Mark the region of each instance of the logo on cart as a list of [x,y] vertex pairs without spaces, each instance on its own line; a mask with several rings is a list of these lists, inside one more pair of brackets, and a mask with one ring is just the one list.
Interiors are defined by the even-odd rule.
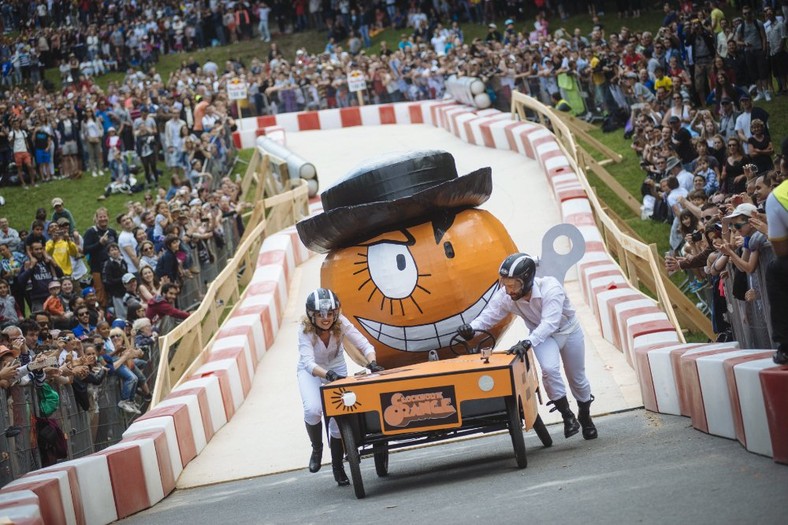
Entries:
[[381,407],[383,411],[383,419],[386,430],[393,430],[407,427],[414,428],[436,425],[436,419],[442,424],[458,423],[455,392],[453,386],[442,387],[381,394]]

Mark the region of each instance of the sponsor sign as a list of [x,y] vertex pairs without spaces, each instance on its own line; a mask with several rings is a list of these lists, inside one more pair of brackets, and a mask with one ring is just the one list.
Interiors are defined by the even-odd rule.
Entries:
[[238,78],[234,78],[227,83],[227,92],[229,100],[243,100],[247,98],[247,84]]
[[366,80],[362,71],[354,70],[349,73],[348,78],[348,88],[350,92],[357,92],[362,91],[366,89]]
[[405,428],[417,428],[430,426],[455,424],[459,422],[456,406],[456,398],[455,391],[453,386],[438,387],[381,394],[381,405],[385,430],[397,430]]

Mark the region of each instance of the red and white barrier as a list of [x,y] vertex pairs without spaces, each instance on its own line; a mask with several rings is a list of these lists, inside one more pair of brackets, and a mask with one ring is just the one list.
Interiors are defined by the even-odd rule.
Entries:
[[[429,124],[442,127],[468,143],[517,152],[539,161],[559,203],[564,221],[577,225],[586,242],[586,253],[577,266],[582,292],[597,317],[604,337],[625,353],[637,372],[646,409],[690,416],[697,429],[737,439],[749,450],[788,463],[788,418],[784,417],[788,395],[788,367],[774,367],[768,352],[740,351],[737,344],[717,345],[676,344],[679,336],[651,300],[630,286],[617,264],[608,256],[585,193],[553,134],[541,126],[528,122],[512,121],[510,115],[492,110],[475,111],[450,101],[431,101],[277,115],[243,119],[241,132],[233,133],[237,147],[252,147],[257,135],[337,128],[362,125]],[[257,268],[239,303],[206,354],[206,362],[150,412],[134,422],[124,433],[122,442],[101,452],[31,473],[0,489],[0,515],[19,523],[106,524],[155,504],[173,490],[179,474],[244,402],[259,360],[276,337],[288,299],[289,285],[297,267],[313,254],[301,244],[294,227],[266,238],[257,259]],[[323,211],[319,201],[310,202],[310,214]]]

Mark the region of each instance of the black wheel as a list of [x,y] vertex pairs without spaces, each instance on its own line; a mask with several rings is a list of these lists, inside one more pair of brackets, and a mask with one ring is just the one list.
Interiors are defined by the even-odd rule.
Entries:
[[545,448],[552,447],[553,442],[548,430],[545,425],[540,415],[537,415],[536,419],[533,425],[533,428]]
[[376,472],[379,477],[384,477],[388,475],[389,453],[387,443],[382,443],[373,447],[374,460]]
[[505,398],[505,402],[508,419],[508,427],[514,450],[518,468],[527,468],[527,460],[524,436],[522,426],[522,422],[516,396],[509,396]]
[[347,416],[343,417],[338,417],[338,423],[346,454],[350,470],[353,487],[357,499],[364,499],[365,493],[360,467],[360,458],[352,425]]

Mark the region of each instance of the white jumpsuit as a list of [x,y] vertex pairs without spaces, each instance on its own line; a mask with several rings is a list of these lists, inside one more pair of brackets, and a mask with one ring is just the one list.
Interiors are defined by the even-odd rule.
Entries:
[[506,293],[504,287],[499,287],[480,315],[470,323],[475,330],[489,329],[510,313],[517,315],[523,319],[530,332],[529,338],[542,371],[542,381],[547,395],[550,400],[560,399],[566,395],[566,389],[560,373],[560,364],[563,359],[564,369],[573,395],[577,401],[589,401],[591,397],[590,386],[585,373],[584,352],[585,354],[583,331],[575,315],[575,311],[560,282],[553,277],[535,278],[530,301],[522,298],[514,302]]
[[[374,348],[364,336],[349,322],[345,316],[340,315],[337,321],[340,327],[341,336],[337,337],[332,333],[327,346],[315,333],[306,333],[302,331],[298,333],[298,342],[300,358],[297,369],[298,382],[303,404],[305,422],[311,426],[320,423],[323,413],[320,392],[321,385],[327,383],[325,379],[312,375],[316,365],[327,371],[333,371],[342,376],[347,376],[347,369],[342,342],[345,337],[368,358],[375,353]],[[331,436],[337,438],[341,437],[336,423],[332,417],[329,426]]]

